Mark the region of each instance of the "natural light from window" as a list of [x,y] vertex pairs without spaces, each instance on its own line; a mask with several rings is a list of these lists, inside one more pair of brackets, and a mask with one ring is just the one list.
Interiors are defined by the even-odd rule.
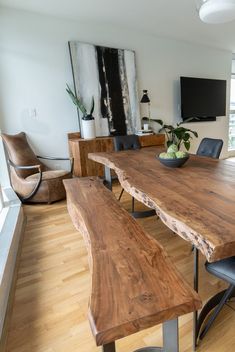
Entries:
[[3,207],[3,198],[2,194],[1,185],[0,186],[0,213]]
[[231,81],[230,101],[230,107],[229,126],[229,134],[228,149],[231,150],[235,150],[235,82],[234,63],[234,59],[233,62],[233,67]]

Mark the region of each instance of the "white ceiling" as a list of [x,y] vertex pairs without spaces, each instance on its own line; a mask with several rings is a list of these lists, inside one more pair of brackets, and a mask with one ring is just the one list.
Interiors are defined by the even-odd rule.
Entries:
[[235,51],[235,21],[227,24],[217,25],[212,25],[204,24],[199,20],[195,4],[197,0],[0,0],[0,5],[54,16],[69,19],[86,21],[90,22],[111,23],[117,26],[132,28],[135,30],[147,32],[154,35],[169,37],[200,43],[224,49]]

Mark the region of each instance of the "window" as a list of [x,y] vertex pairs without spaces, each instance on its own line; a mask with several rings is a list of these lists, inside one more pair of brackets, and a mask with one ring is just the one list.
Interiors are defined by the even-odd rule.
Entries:
[[0,159],[1,163],[0,172],[0,231],[1,231],[7,212],[8,204],[8,200],[6,195],[5,190],[10,187],[10,184],[8,174],[7,165],[2,142],[0,137]]
[[0,213],[2,209],[4,204],[3,196],[1,186],[0,184]]
[[0,214],[2,209],[3,209],[3,204],[4,204],[3,200],[3,196],[1,186],[0,184]]
[[229,150],[235,150],[235,60],[233,60],[232,63],[232,72],[231,81],[230,100],[230,107],[229,126],[229,139],[228,146]]

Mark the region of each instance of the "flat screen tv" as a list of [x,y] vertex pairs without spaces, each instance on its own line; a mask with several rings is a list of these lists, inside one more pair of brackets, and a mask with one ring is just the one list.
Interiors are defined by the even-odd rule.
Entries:
[[195,118],[191,121],[197,122],[198,121],[211,121],[216,120],[217,116],[226,116],[226,80],[209,79],[199,78],[184,77],[180,77],[181,89],[181,109],[182,119],[185,120],[189,118]]

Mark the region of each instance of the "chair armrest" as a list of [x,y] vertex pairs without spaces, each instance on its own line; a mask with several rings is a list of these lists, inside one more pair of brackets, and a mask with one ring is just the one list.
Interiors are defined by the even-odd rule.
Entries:
[[19,197],[23,203],[29,200],[35,195],[38,190],[42,180],[42,174],[41,165],[33,165],[28,166],[18,165],[14,164],[11,160],[8,160],[9,165],[16,169],[21,170],[27,170],[38,169],[39,175],[38,181],[37,182],[34,188],[30,193],[30,194],[24,197],[23,197],[18,194]]
[[19,165],[14,164],[11,160],[8,160],[9,165],[15,168],[15,169],[24,170],[29,170],[37,168],[39,169],[39,172],[41,172],[41,165],[31,165],[27,166]]
[[68,158],[56,157],[42,156],[37,155],[37,158],[49,160],[69,160],[72,158]]
[[42,159],[48,160],[52,160],[53,162],[53,160],[64,161],[69,161],[70,159],[71,170],[71,174],[73,170],[74,161],[73,157],[65,158],[59,157],[55,157],[41,156],[37,155],[37,158]]

